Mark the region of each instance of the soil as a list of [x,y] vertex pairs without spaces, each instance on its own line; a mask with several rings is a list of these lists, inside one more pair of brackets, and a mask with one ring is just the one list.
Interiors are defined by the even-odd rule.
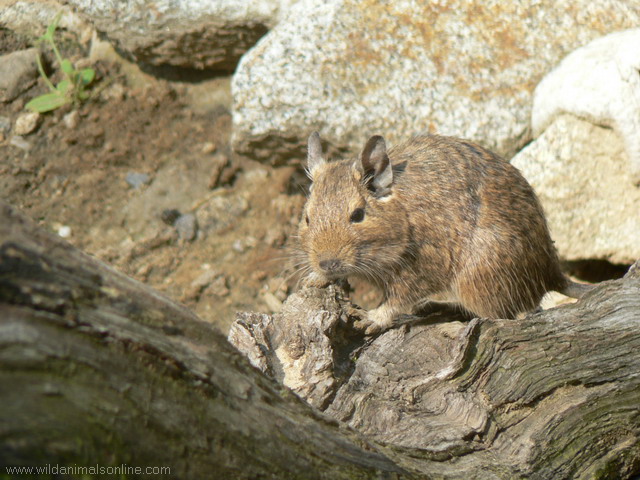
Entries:
[[[17,138],[14,133],[16,120],[25,112],[24,105],[32,98],[47,91],[42,79],[11,102],[0,104],[0,115],[10,127],[0,134],[0,198],[17,207],[43,227],[66,238],[72,244],[185,305],[226,333],[238,310],[270,312],[278,307],[292,284],[283,279],[286,239],[295,231],[304,193],[290,184],[298,175],[292,167],[273,169],[246,159],[232,158],[229,148],[231,120],[227,104],[196,105],[201,87],[159,80],[131,82],[118,63],[93,64],[99,75],[90,99],[76,108],[69,106],[41,115],[36,131]],[[24,41],[3,41],[3,53],[28,46]],[[228,82],[212,82],[228,89]],[[82,63],[83,58],[77,55],[73,60]]]

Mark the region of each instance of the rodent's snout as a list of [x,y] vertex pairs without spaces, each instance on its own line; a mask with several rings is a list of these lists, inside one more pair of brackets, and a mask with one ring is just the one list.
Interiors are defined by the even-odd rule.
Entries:
[[327,274],[334,274],[339,272],[342,268],[342,261],[336,258],[325,260],[320,261],[319,264],[320,268]]
[[328,258],[330,259],[318,261],[318,266],[322,269],[322,273],[324,273],[327,277],[331,278],[335,278],[339,277],[344,276],[345,272],[345,266],[340,259],[336,258]]

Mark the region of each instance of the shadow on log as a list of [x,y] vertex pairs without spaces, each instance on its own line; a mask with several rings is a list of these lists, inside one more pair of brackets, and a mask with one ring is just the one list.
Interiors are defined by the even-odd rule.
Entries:
[[[395,329],[369,340],[352,332],[347,313],[352,307],[338,288],[307,289],[289,298],[281,315],[240,314],[229,336],[266,375],[259,372],[211,326],[153,290],[118,273],[51,234],[45,233],[4,203],[0,208],[0,465],[38,465],[167,466],[172,478],[546,478],[627,478],[640,471],[640,269],[637,264],[623,280],[604,283],[576,305],[562,307],[514,321],[482,320],[463,321],[450,312],[435,312],[419,324]],[[317,408],[305,404],[283,384]]]

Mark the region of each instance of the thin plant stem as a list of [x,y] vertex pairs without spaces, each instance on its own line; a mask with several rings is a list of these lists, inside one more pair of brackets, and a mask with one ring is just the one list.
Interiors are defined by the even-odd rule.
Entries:
[[40,52],[39,51],[36,58],[38,70],[41,76],[44,80],[48,87],[51,91],[56,91],[55,87],[46,74],[43,66]]

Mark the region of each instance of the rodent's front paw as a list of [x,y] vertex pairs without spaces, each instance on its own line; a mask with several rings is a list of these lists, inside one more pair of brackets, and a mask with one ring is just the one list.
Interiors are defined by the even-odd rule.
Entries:
[[375,309],[368,312],[358,308],[352,307],[348,313],[350,317],[354,317],[357,319],[353,324],[354,328],[361,331],[364,331],[364,334],[368,336],[383,332],[393,326],[392,320],[386,315],[381,315],[381,311],[380,308]]
[[354,322],[353,325],[356,330],[363,331],[365,335],[369,336],[377,333],[381,331],[381,328],[375,323],[368,319],[362,319]]
[[354,319],[353,323],[353,327],[357,330],[366,332],[367,328],[372,325],[372,321],[368,317],[368,313],[367,311],[355,306],[350,306],[347,311],[348,318]]

